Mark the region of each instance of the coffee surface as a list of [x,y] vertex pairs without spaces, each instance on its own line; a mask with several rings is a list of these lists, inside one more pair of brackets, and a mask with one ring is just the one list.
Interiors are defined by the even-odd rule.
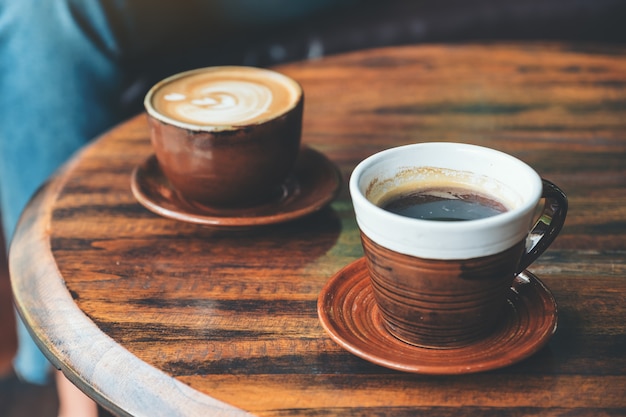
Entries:
[[281,115],[293,107],[298,100],[301,92],[299,85],[287,77],[269,70],[247,67],[215,67],[186,73],[167,81],[154,92],[151,103],[156,111],[166,117],[184,123],[202,126],[211,125],[215,126],[244,125],[257,123]]
[[493,198],[471,189],[452,187],[450,188],[442,188],[419,190],[411,192],[398,194],[387,198],[381,202],[380,207],[388,211],[408,217],[419,219],[439,221],[463,221],[487,218],[507,211],[506,206]]

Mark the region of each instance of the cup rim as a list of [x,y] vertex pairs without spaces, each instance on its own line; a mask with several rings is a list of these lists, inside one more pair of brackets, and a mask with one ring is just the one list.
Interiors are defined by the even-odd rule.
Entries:
[[[159,81],[151,87],[144,97],[144,108],[149,116],[164,123],[191,131],[217,132],[237,130],[247,126],[254,126],[263,124],[280,117],[290,112],[301,102],[303,95],[303,89],[299,82],[286,75],[276,71],[264,68],[249,66],[223,65],[225,66],[211,66],[193,69],[177,73],[169,76]],[[164,115],[157,111],[152,102],[153,97],[159,89],[175,80],[198,73],[210,71],[222,71],[220,70],[247,71],[262,72],[291,84],[296,92],[296,100],[282,112],[273,114],[269,116],[259,119],[251,123],[237,124],[212,125],[208,124],[204,125],[185,122]]]
[[[541,178],[528,164],[504,152],[482,146],[455,142],[425,142],[399,146],[378,152],[361,161],[352,172],[349,183],[349,188],[359,227],[368,237],[380,245],[405,254],[429,258],[446,259],[461,259],[493,254],[516,244],[527,236],[530,224],[522,225],[520,221],[531,217],[541,197],[543,188]],[[360,181],[364,173],[378,162],[395,154],[427,148],[454,149],[466,151],[489,153],[517,165],[528,173],[530,181],[531,195],[525,195],[523,200],[519,205],[499,214],[486,218],[456,222],[448,222],[411,218],[387,211],[368,200],[361,188]],[[497,229],[509,227],[513,229],[506,240],[497,242],[495,238],[481,250],[453,250],[454,243],[442,244],[442,248],[435,248],[431,251],[425,248],[421,249],[414,248],[407,242],[395,242],[391,235],[392,230],[409,232],[418,227],[424,232],[424,236],[455,236],[459,239],[472,239],[472,234],[479,230],[489,230],[493,235]],[[389,230],[373,225],[372,216],[391,226]],[[450,251],[445,255],[433,255],[438,251]],[[527,229],[522,231],[522,226]]]

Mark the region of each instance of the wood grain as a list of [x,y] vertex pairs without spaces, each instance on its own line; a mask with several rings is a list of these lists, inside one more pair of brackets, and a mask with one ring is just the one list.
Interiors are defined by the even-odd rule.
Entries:
[[550,44],[475,44],[413,46],[362,51],[277,68],[302,83],[306,96],[303,141],[337,163],[346,181],[357,162],[375,152],[396,145],[427,141],[456,141],[484,145],[516,155],[566,191],[571,205],[564,230],[549,250],[528,269],[550,287],[559,305],[559,327],[546,348],[523,362],[495,371],[465,376],[435,377],[400,373],[371,364],[344,351],[325,334],[316,316],[316,301],[323,284],[342,267],[363,255],[346,186],[329,209],[290,223],[237,232],[217,230],[158,217],[138,204],[131,194],[129,180],[132,169],[152,154],[143,114],[113,129],[73,158],[31,202],[12,245],[10,263],[17,307],[51,360],[91,396],[119,415],[156,416],[244,415],[271,416],[321,415],[440,416],[542,415],[613,416],[626,414],[626,93],[626,48],[588,45]]

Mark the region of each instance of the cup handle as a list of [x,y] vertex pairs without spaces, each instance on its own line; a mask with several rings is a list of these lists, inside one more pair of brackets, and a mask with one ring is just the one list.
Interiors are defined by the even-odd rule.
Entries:
[[530,232],[527,242],[531,245],[527,247],[521,259],[519,268],[517,273],[521,273],[537,259],[551,244],[559,233],[565,221],[568,208],[568,204],[567,195],[554,184],[542,178],[543,188],[542,197],[545,201],[542,213]]

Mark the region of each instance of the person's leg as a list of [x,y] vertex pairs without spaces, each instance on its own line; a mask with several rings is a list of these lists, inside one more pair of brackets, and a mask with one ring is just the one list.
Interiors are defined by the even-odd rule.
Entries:
[[[75,151],[88,140],[119,120],[117,112],[119,96],[123,85],[123,77],[118,66],[116,48],[105,37],[92,30],[98,26],[105,27],[106,22],[99,22],[90,28],[84,25],[99,12],[72,7],[71,2],[59,0],[3,0],[0,9],[0,92],[0,112],[2,119],[0,126],[0,190],[4,231],[9,242],[22,209],[35,190]],[[97,10],[97,2],[85,2]]]
[[59,399],[59,404],[58,417],[69,417],[78,416],[82,417],[97,416],[98,412],[97,405],[85,395],[63,375],[61,371],[56,371],[55,378]]
[[[91,137],[101,132],[117,120],[116,105],[123,80],[116,63],[116,50],[107,39],[105,30],[99,30],[106,36],[100,36],[82,25],[89,19],[87,15],[98,16],[97,3],[93,2],[92,9],[79,10],[67,2],[55,0],[3,0],[0,4],[0,106],[1,121],[0,126],[0,208],[6,240],[9,242],[22,210],[34,192],[68,157]],[[14,366],[19,376],[29,382],[42,384],[48,377],[48,363],[33,343],[20,320],[18,326],[19,347]],[[105,27],[107,22],[96,20],[96,26]]]
[[[97,1],[76,2],[56,0],[1,0],[0,6],[0,112],[2,119],[0,126],[0,208],[6,240],[9,242],[22,210],[34,192],[68,157],[88,140],[119,120],[117,101],[123,86],[124,77],[118,66],[118,51],[108,28],[108,23]],[[50,365],[34,343],[22,321],[17,318],[18,350],[13,363],[16,374],[28,383],[45,384],[49,377]],[[78,391],[64,378],[57,378],[61,416],[97,417],[97,408],[95,403]]]

